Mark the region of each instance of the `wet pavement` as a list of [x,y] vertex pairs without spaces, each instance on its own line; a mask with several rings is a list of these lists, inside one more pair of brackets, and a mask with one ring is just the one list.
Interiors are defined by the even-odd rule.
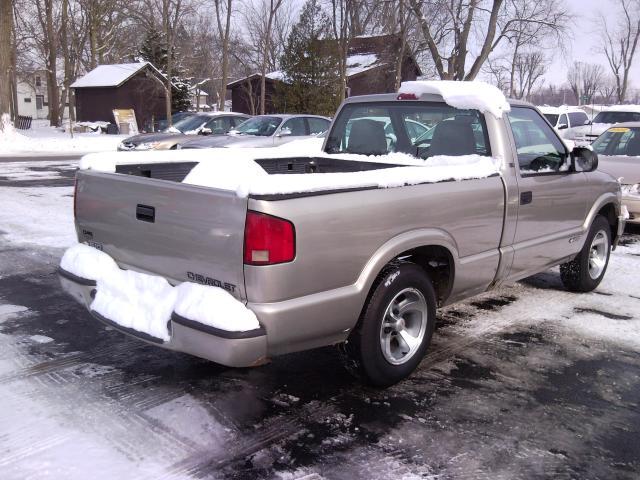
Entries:
[[[638,278],[640,235],[632,230],[612,258],[609,272],[598,291],[580,296],[563,291],[556,271],[548,272],[441,310],[432,346],[417,372],[410,379],[384,391],[358,385],[343,369],[336,349],[326,348],[274,358],[267,366],[251,369],[232,369],[146,344],[100,324],[61,290],[55,270],[63,249],[0,239],[0,479],[46,478],[387,479],[543,479],[636,479],[640,477],[640,293]],[[50,163],[48,178],[33,179],[28,173],[7,177],[5,187],[51,188],[73,184],[64,165]]]

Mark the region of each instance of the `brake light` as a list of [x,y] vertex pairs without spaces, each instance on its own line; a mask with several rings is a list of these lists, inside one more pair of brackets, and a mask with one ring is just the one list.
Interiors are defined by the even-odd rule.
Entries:
[[401,93],[397,96],[397,100],[416,100],[419,98],[413,93]]
[[289,221],[269,215],[252,211],[247,211],[244,240],[244,263],[250,265],[270,265],[289,262],[295,258],[295,232],[294,225]]

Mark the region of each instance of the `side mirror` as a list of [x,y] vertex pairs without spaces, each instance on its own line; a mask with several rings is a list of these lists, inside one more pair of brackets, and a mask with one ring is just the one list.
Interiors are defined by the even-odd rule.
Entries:
[[212,132],[211,128],[205,127],[203,127],[198,133],[201,135],[211,135],[212,133]]
[[598,165],[598,157],[596,153],[589,148],[583,147],[575,147],[571,153],[572,170],[576,172],[591,172],[596,170]]
[[584,124],[584,125],[588,125],[587,126],[592,124],[592,121],[590,120],[586,120]]
[[278,132],[277,137],[291,136],[292,134],[291,130],[287,128],[283,128],[285,129],[281,129],[279,133]]
[[557,127],[558,131],[559,130],[567,129],[568,127],[568,125],[566,124],[559,124]]

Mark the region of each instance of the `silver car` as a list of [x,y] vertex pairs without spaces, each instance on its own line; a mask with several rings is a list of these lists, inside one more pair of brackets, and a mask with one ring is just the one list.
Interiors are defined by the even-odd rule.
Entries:
[[316,136],[328,130],[330,123],[330,119],[326,117],[310,115],[262,115],[251,118],[237,127],[226,135],[213,138],[198,138],[182,144],[180,148],[184,149],[199,148],[260,147],[276,147],[295,140]]
[[629,122],[619,124],[606,130],[591,146],[598,155],[600,163],[600,169],[619,179],[622,185],[622,203],[626,206],[629,213],[628,223],[640,224],[640,122]]
[[125,139],[118,147],[119,151],[169,150],[174,149],[181,144],[192,139],[196,136],[217,136],[225,134],[248,119],[248,115],[231,112],[212,112],[210,113],[196,113],[180,120],[173,125],[160,132],[139,134]]

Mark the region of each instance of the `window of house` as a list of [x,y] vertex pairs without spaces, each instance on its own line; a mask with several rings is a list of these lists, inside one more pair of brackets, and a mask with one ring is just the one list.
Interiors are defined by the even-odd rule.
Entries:
[[32,98],[26,97],[24,99],[24,103],[31,103],[32,100],[30,99]]
[[40,87],[41,85],[41,77],[39,76],[35,76],[35,83],[36,87]]
[[41,110],[43,109],[44,101],[44,96],[42,95],[36,95],[36,108],[37,110]]
[[516,146],[520,173],[526,175],[558,172],[568,170],[568,152],[562,142],[544,119],[534,109],[523,107],[512,107],[508,117]]

